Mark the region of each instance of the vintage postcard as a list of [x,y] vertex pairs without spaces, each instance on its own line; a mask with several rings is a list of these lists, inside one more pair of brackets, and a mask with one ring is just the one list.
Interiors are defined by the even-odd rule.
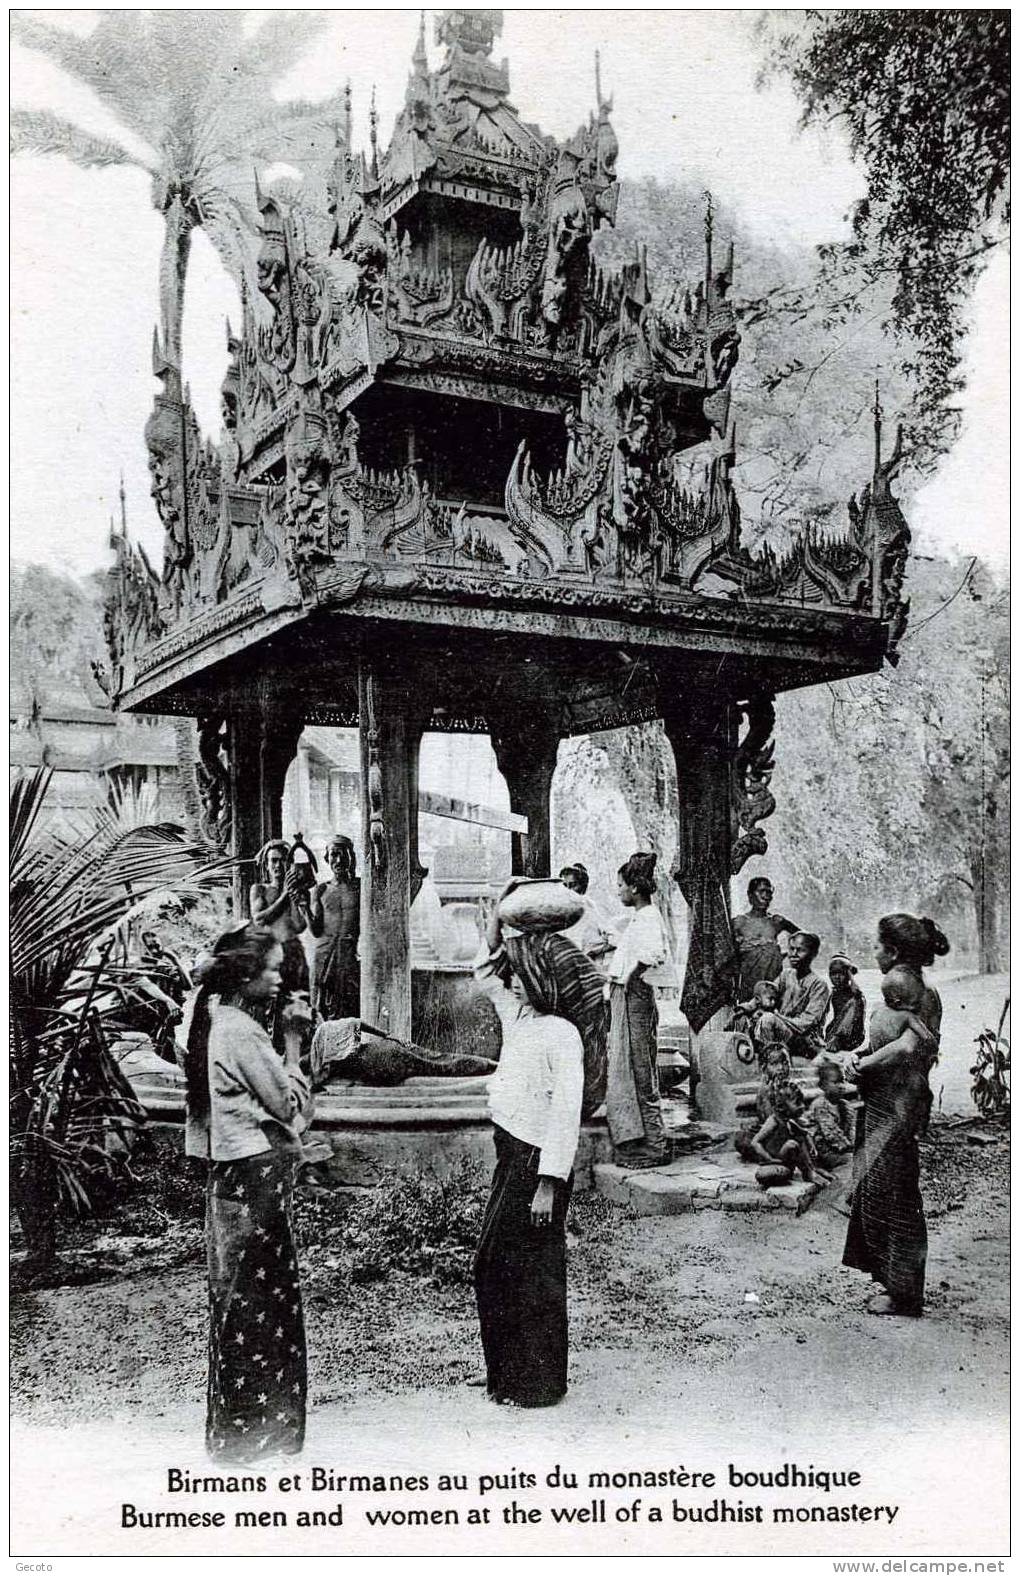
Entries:
[[19,1569],[55,1570],[60,1556],[816,1556],[820,1567],[1002,1570],[1008,1553],[1009,761],[1006,359],[1010,13],[990,10],[15,10],[12,14],[11,875],[12,1527]]

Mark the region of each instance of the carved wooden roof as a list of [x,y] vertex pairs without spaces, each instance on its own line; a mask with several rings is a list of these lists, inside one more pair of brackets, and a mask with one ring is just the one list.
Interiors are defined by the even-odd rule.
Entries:
[[[877,666],[903,624],[902,577],[910,534],[889,485],[898,457],[881,463],[835,539],[806,535],[782,562],[744,547],[733,475],[736,435],[729,385],[740,347],[731,248],[720,263],[708,215],[704,275],[693,283],[651,280],[642,254],[616,272],[601,271],[590,253],[593,234],[615,219],[617,144],[602,91],[586,124],[562,144],[521,121],[511,102],[507,68],[492,59],[500,12],[446,11],[436,24],[445,59],[430,71],[422,33],[390,144],[357,153],[339,130],[327,212],[315,215],[262,191],[258,300],[246,297],[223,388],[223,431],[218,446],[203,439],[178,371],[154,344],[155,406],[146,429],[154,496],[166,533],[161,574],[122,540],[107,619],[115,688],[129,705],[178,705],[181,680],[329,607],[352,619],[440,625],[608,643],[756,653],[763,666],[821,643],[830,673],[844,652],[846,672]],[[414,452],[384,462],[388,413],[406,412],[409,431],[426,407],[456,477],[490,462],[495,433],[512,435],[500,497],[433,477]]]

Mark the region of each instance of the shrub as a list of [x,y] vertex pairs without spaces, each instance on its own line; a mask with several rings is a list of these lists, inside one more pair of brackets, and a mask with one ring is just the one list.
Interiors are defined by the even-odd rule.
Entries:
[[[427,1275],[442,1284],[463,1284],[470,1279],[472,1261],[488,1194],[488,1182],[480,1167],[465,1157],[443,1177],[426,1169],[404,1174],[389,1170],[372,1190],[352,1202],[338,1225],[331,1246],[338,1260],[338,1271],[358,1285],[385,1279],[394,1269],[412,1275]],[[309,1243],[322,1242],[322,1205],[302,1200],[299,1235]]]

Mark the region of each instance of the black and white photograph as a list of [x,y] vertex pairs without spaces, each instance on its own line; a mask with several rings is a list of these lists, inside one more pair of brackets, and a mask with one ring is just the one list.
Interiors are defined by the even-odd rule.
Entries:
[[59,1557],[809,1557],[812,1570],[1005,1569],[1009,1546],[1010,863],[1008,418],[1010,15],[1006,10],[15,9],[10,15],[10,1554],[24,1570],[60,1569]]

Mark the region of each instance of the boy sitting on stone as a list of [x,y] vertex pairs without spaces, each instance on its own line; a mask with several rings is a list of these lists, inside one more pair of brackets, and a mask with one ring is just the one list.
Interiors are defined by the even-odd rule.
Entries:
[[763,1187],[787,1184],[797,1170],[806,1182],[826,1182],[832,1179],[817,1166],[813,1142],[805,1123],[805,1099],[798,1087],[791,1082],[779,1086],[775,1093],[775,1109],[751,1140],[746,1158],[759,1161],[756,1179]]
[[764,1122],[774,1113],[777,1089],[791,1080],[791,1067],[789,1054],[781,1044],[773,1044],[764,1048],[760,1080],[756,1094],[755,1119],[742,1125],[735,1135],[735,1147],[744,1159],[756,1158],[750,1151],[751,1142]]

